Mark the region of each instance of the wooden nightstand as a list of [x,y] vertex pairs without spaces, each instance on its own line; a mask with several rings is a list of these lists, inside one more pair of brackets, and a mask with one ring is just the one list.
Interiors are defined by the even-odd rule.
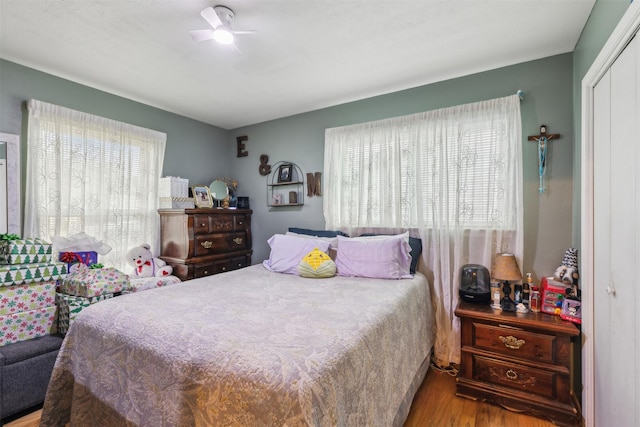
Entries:
[[454,313],[461,319],[461,362],[455,390],[458,396],[495,403],[507,409],[550,419],[559,425],[581,425],[579,406],[571,389],[571,353],[572,337],[579,337],[579,330],[573,323],[562,320],[559,316],[531,312],[526,314],[493,310],[490,306],[461,302]]

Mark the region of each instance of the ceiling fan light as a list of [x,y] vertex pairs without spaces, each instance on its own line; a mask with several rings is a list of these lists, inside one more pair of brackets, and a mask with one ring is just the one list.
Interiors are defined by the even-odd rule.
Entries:
[[221,26],[214,30],[213,37],[216,41],[222,44],[229,44],[233,43],[234,39],[233,32],[232,34],[231,30],[223,26]]

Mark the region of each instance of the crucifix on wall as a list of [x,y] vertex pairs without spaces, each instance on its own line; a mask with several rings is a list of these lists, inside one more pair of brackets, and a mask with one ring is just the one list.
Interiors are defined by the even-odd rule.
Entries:
[[538,160],[539,182],[539,193],[541,194],[545,192],[544,178],[546,173],[548,147],[548,143],[553,139],[559,139],[561,134],[548,134],[546,125],[540,125],[540,134],[538,135],[528,136],[528,141],[536,141],[538,144]]

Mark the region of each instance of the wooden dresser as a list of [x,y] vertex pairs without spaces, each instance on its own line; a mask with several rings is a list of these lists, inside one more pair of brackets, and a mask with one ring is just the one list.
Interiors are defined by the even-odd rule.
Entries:
[[161,231],[161,253],[160,258],[173,267],[175,275],[182,280],[197,278],[245,267],[251,264],[252,247],[251,226],[252,210],[201,208],[193,209],[160,209]]
[[518,313],[493,310],[490,306],[461,302],[454,313],[461,319],[461,362],[455,390],[458,396],[495,403],[508,409],[550,419],[557,424],[576,426],[582,423],[576,399],[571,389],[571,347],[577,340],[580,331],[573,323],[565,321],[559,317],[543,313]]

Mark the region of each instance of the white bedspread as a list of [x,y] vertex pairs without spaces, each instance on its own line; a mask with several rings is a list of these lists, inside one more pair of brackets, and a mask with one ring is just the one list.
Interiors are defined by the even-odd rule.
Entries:
[[181,284],[122,296],[93,305],[80,313],[67,334],[53,371],[42,415],[42,426],[61,426],[70,421],[72,426],[129,425],[152,426],[390,426],[419,367],[431,350],[434,328],[428,283],[424,276],[417,272],[414,279],[388,280],[336,277],[329,279],[307,279],[268,271],[259,264],[244,269],[185,282]]

